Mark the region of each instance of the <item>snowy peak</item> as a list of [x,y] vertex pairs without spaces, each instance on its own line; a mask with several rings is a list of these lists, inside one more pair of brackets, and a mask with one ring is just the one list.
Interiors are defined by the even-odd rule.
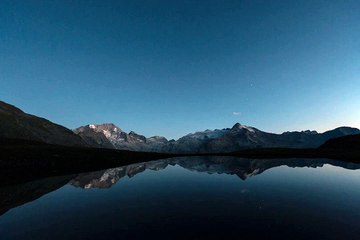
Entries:
[[111,123],[107,123],[105,124],[91,124],[84,126],[82,126],[74,130],[74,132],[78,133],[79,132],[91,131],[96,132],[100,132],[106,135],[108,135],[112,133],[116,133],[123,132],[120,128],[115,125]]
[[235,123],[231,129],[237,129],[242,127],[243,126],[239,123],[236,123],[236,125]]
[[112,123],[106,123],[104,124],[91,124],[84,126],[78,128],[74,130],[75,133],[81,136],[84,140],[88,142],[88,143],[93,142],[92,146],[93,145],[97,143],[99,145],[103,147],[110,148],[116,148],[115,144],[120,141],[125,141],[127,137],[127,134],[120,129],[119,127]]
[[165,137],[156,137],[148,138],[133,131],[127,133],[123,131],[117,126],[112,123],[107,123],[103,124],[91,124],[75,129],[74,132],[81,136],[89,145],[97,147],[113,148],[122,150],[141,151],[156,151],[160,152],[165,150],[163,150],[164,145],[168,142]]
[[97,132],[106,132],[104,131],[111,132],[122,132],[122,130],[114,124],[112,123],[107,123],[103,124],[92,124],[86,125],[90,128]]
[[244,130],[254,133],[255,133],[255,129],[254,128],[243,125],[239,124],[241,123],[237,123],[231,128],[231,132]]

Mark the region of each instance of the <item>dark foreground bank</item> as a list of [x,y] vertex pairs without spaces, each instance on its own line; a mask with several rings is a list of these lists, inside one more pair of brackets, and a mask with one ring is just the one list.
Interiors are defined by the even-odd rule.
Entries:
[[53,145],[32,141],[8,139],[0,139],[0,179],[7,179],[7,184],[11,178],[16,183],[35,179],[39,178],[97,170],[123,165],[171,157],[174,155],[159,153],[133,152],[122,150],[103,149],[99,148],[76,147],[72,147]]
[[224,156],[232,156],[248,158],[259,158],[263,159],[280,158],[324,158],[337,159],[343,161],[356,162],[360,162],[360,148],[358,143],[360,135],[353,135],[332,140],[326,143],[319,148],[315,149],[304,149],[272,148],[266,149],[262,148],[256,149],[247,149],[229,153],[203,154],[172,154],[148,152],[135,152],[123,150],[104,149],[100,148],[74,147],[47,144],[39,142],[13,139],[0,139],[0,179],[6,179],[8,184],[10,178],[15,183],[46,177],[83,172],[92,171],[142,162],[179,156],[207,156],[211,155]]

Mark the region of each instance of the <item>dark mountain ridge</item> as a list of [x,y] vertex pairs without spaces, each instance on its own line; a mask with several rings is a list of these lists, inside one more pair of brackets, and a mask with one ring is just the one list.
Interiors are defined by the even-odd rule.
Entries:
[[320,148],[321,149],[328,149],[349,151],[358,151],[360,154],[360,134],[355,134],[357,135],[349,135],[330,139],[323,144]]
[[62,126],[49,121],[43,118],[38,117],[24,112],[16,107],[1,101],[0,102],[0,138],[16,139],[20,139],[43,142],[45,143],[62,145],[71,146],[88,146],[79,136],[75,134],[70,130]]

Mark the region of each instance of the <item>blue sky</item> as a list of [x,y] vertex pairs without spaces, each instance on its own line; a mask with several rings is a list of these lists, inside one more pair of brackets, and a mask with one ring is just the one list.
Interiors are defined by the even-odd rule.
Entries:
[[133,130],[146,136],[159,135],[174,138],[199,130],[229,127],[238,122],[272,132],[312,129],[323,131],[343,125],[360,127],[360,1],[337,1],[199,1],[65,1],[13,1],[1,0],[0,5],[0,99],[15,105],[30,113],[41,116],[70,128],[91,123],[113,122],[126,131]]

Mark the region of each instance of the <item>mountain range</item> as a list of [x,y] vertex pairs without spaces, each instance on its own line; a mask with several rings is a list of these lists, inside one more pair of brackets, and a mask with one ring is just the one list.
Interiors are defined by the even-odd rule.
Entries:
[[165,137],[156,136],[148,138],[132,131],[129,133],[123,132],[120,128],[113,124],[91,124],[75,129],[74,132],[83,138],[85,142],[95,147],[111,148],[125,150],[155,152],[178,153],[219,153],[232,152],[244,149],[253,148],[316,148],[320,146],[330,139],[360,133],[359,129],[348,127],[340,127],[323,133],[319,133],[315,131],[287,132],[280,134],[268,133],[255,128],[236,123],[232,128],[228,128],[202,131],[191,133],[176,140],[172,140],[168,141]]
[[160,136],[146,137],[131,131],[128,133],[124,131],[119,127],[111,123],[101,124],[91,124],[71,130],[42,118],[26,113],[16,107],[4,102],[0,102],[0,138],[13,139],[21,139],[59,145],[103,148],[134,151],[190,154],[199,153],[224,153],[238,151],[243,149],[266,148],[316,148],[320,146],[330,139],[356,134],[360,134],[360,130],[356,128],[346,127],[341,127],[322,133],[308,130],[299,132],[297,131],[278,134],[265,132],[253,127],[247,126],[237,123],[230,128],[200,131],[188,134],[176,140],[168,140],[164,137]]

